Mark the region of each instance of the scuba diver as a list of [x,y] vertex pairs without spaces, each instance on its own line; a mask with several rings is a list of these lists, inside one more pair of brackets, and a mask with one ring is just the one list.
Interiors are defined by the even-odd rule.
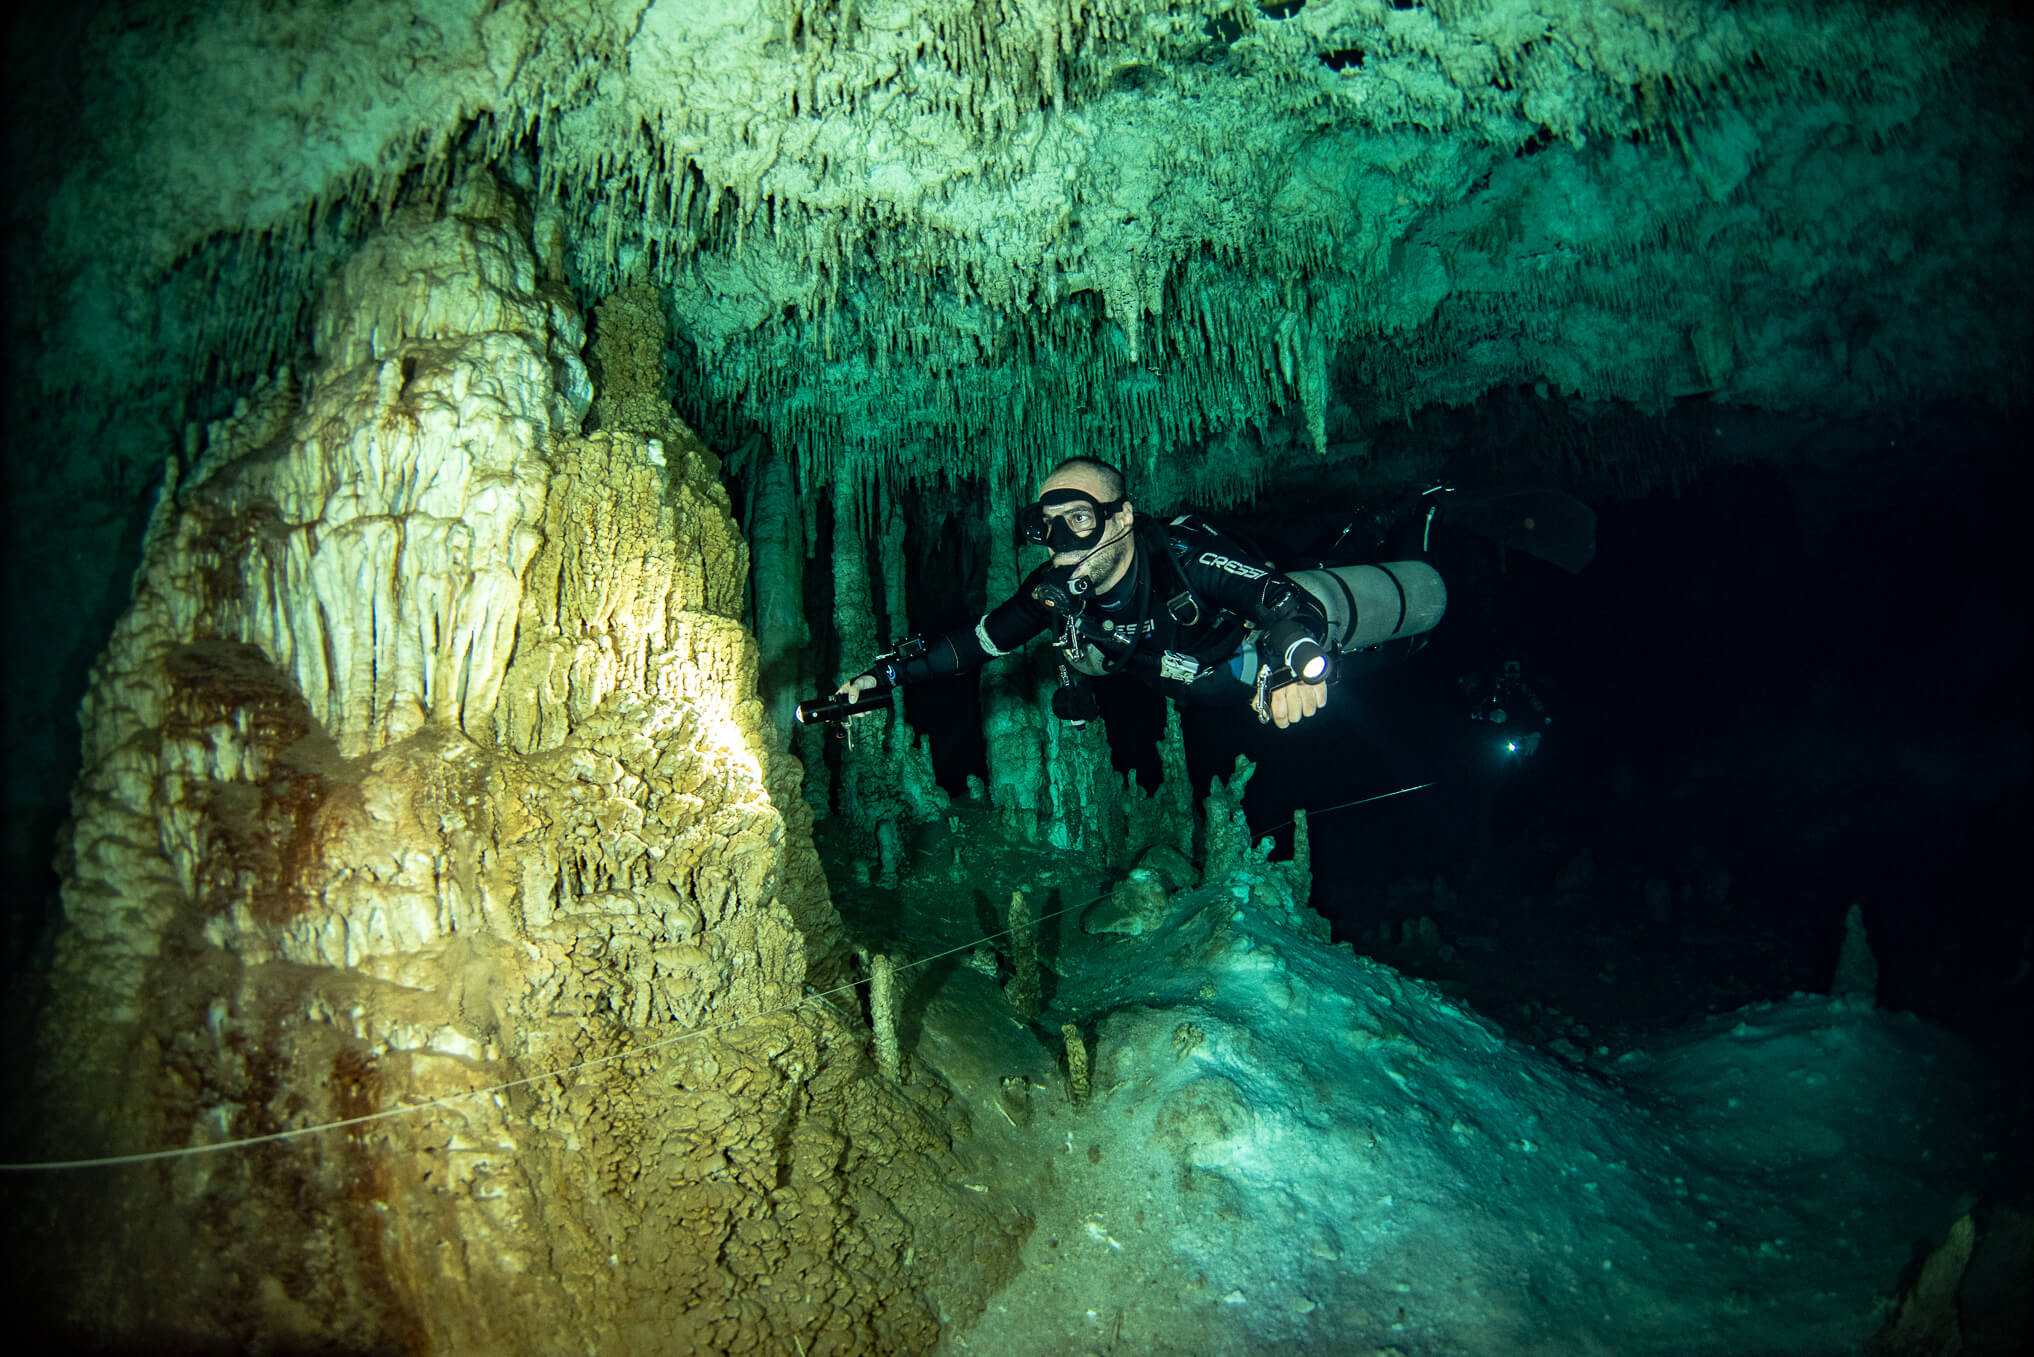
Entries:
[[1469,701],[1469,718],[1496,727],[1495,748],[1503,755],[1522,763],[1536,753],[1546,728],[1553,723],[1536,691],[1525,679],[1521,661],[1504,661],[1494,675],[1463,675],[1458,684]]
[[1438,572],[1422,560],[1284,572],[1192,513],[1163,522],[1137,516],[1120,469],[1099,459],[1075,456],[1056,466],[1018,522],[1021,541],[1050,549],[1051,558],[1026,577],[1016,593],[973,624],[908,640],[827,697],[799,705],[799,721],[831,720],[884,706],[893,686],[974,669],[1047,633],[1058,651],[1060,682],[1052,703],[1055,716],[1080,724],[1099,714],[1099,702],[1087,678],[1130,672],[1167,696],[1194,702],[1249,702],[1261,722],[1286,729],[1323,709],[1339,656],[1426,632],[1439,623],[1446,609],[1446,589]]

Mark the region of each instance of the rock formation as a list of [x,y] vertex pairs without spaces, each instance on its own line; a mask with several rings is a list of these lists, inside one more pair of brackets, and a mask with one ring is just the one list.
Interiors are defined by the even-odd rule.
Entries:
[[757,647],[740,620],[748,562],[711,454],[661,401],[663,320],[652,293],[618,296],[597,317],[597,431],[578,435],[590,399],[578,317],[555,276],[540,274],[514,200],[476,172],[444,207],[399,210],[336,276],[320,304],[313,365],[277,376],[169,471],[127,612],[96,669],[85,709],[86,753],[63,858],[66,914],[43,1034],[50,1151],[69,1157],[215,1144],[444,1101],[350,1127],[97,1174],[38,1204],[63,1229],[50,1257],[71,1322],[87,1333],[211,1344],[514,1353],[746,1350],[817,1353],[920,1350],[1010,1265],[1010,1230],[953,1183],[938,1096],[871,1079],[864,1036],[806,991],[844,976],[838,925],[813,853],[798,774],[755,696]]

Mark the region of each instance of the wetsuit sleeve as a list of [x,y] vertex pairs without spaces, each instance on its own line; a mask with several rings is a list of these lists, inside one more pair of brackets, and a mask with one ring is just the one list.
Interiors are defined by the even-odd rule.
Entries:
[[1299,619],[1317,639],[1326,634],[1326,617],[1313,597],[1267,563],[1242,550],[1215,531],[1203,527],[1175,538],[1181,571],[1194,590],[1208,602],[1264,630],[1287,618]]
[[882,661],[867,671],[890,685],[916,682],[971,670],[1019,648],[1048,628],[1051,616],[1031,598],[1028,586],[968,627],[955,627],[926,638],[925,654],[908,662]]

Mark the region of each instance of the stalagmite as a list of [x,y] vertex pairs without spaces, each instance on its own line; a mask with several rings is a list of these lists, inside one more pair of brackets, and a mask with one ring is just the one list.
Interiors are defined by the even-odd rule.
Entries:
[[1090,1068],[1087,1047],[1077,1024],[1070,1022],[1061,1025],[1068,1072],[1069,1101],[1076,1110],[1085,1110],[1090,1097]]
[[1302,808],[1295,810],[1293,824],[1293,848],[1292,857],[1286,868],[1295,905],[1305,906],[1309,903],[1313,876],[1311,864],[1311,846],[1307,811]]
[[[938,784],[928,740],[918,734],[905,719],[900,698],[885,734],[885,754],[893,766],[896,783],[910,820],[924,824],[946,815],[950,800]],[[885,616],[887,623],[886,647],[894,651],[910,634],[906,593],[906,518],[885,492],[886,509],[881,545]]]
[[1860,906],[1853,904],[1848,909],[1844,921],[1845,931],[1830,991],[1833,997],[1867,1008],[1875,1005],[1879,978],[1879,967],[1870,947]]
[[1192,861],[1195,857],[1195,815],[1192,780],[1187,766],[1181,711],[1176,701],[1167,703],[1167,724],[1160,745],[1162,777],[1157,799],[1173,832],[1172,845],[1184,860]]
[[894,1081],[902,1079],[902,1065],[897,1033],[898,999],[893,962],[887,954],[878,953],[870,957],[870,1004],[874,1043],[874,1056],[878,1067],[885,1076]]
[[1022,892],[1014,892],[1008,906],[1008,924],[1012,977],[1005,987],[1005,997],[1026,1020],[1036,1017],[1039,1010],[1041,993],[1038,969],[1036,934],[1027,902]]
[[[843,974],[843,951],[790,764],[765,734],[753,641],[740,624],[747,560],[710,452],[658,402],[663,356],[631,299],[604,313],[603,432],[578,437],[578,321],[544,292],[512,203],[483,175],[461,180],[443,217],[405,205],[328,289],[302,394],[282,381],[167,485],[152,519],[132,603],[95,672],[63,869],[65,910],[41,1037],[51,1157],[197,1146],[285,1131],[302,1137],[79,1180],[46,1249],[81,1334],[183,1347],[626,1353],[644,1345],[791,1350],[814,1323],[844,1324],[893,1351],[935,1342],[939,1315],[887,1272],[901,1232],[971,1300],[1012,1255],[1003,1226],[939,1166],[944,1144],[857,1078],[853,1035],[802,994]],[[881,1247],[857,1224],[872,1199],[888,1201]],[[874,1123],[885,1124],[881,1156],[841,1154]],[[400,1114],[335,1133],[317,1124],[383,1112]]]
[[1101,868],[1118,863],[1123,851],[1125,818],[1121,800],[1122,786],[1113,769],[1111,748],[1104,723],[1099,718],[1078,727],[1056,719],[1047,726],[1046,775],[1048,800],[1045,837],[1055,848],[1080,852]]
[[1204,808],[1205,836],[1204,879],[1215,880],[1233,873],[1243,865],[1251,850],[1250,834],[1242,803],[1247,784],[1255,774],[1255,767],[1247,757],[1238,755],[1232,775],[1225,780],[1218,777],[1212,780]]

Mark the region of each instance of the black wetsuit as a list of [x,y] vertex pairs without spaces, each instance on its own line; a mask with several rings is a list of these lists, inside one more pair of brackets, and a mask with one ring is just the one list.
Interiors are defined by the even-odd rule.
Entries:
[[1318,636],[1325,622],[1311,596],[1287,582],[1270,564],[1194,515],[1184,515],[1165,524],[1138,523],[1133,567],[1113,589],[1092,596],[1080,616],[1068,620],[1036,601],[1032,589],[1055,575],[1050,563],[1035,570],[1011,597],[969,627],[958,627],[926,638],[926,651],[917,659],[883,664],[871,672],[888,683],[904,683],[971,670],[1040,636],[1050,632],[1066,666],[1082,674],[1129,672],[1170,697],[1192,701],[1247,702],[1254,689],[1229,663],[1245,639],[1247,627],[1264,628],[1296,612]]

